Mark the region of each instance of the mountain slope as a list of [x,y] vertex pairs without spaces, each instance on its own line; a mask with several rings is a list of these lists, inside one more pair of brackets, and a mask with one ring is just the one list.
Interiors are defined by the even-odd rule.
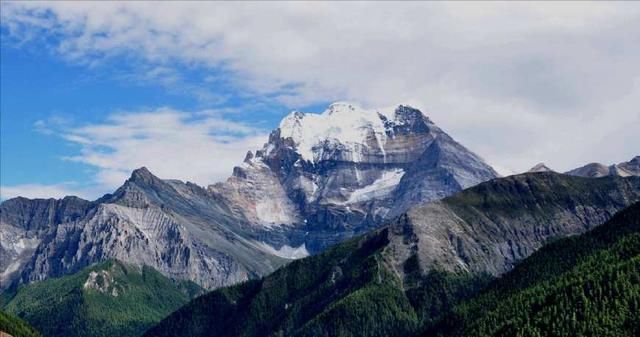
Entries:
[[148,332],[145,336],[170,336],[177,331],[186,336],[204,336],[215,328],[219,336],[409,336],[435,321],[461,300],[475,293],[493,277],[511,269],[514,265],[553,238],[581,233],[609,219],[615,212],[640,199],[640,178],[611,177],[600,179],[587,179],[551,173],[536,173],[497,179],[479,185],[442,200],[415,207],[386,227],[338,245],[321,254],[293,262],[262,279],[218,290],[198,298],[174,313]]
[[[220,289],[196,299],[174,313],[146,333],[145,336],[207,336],[214,330],[217,336],[373,336],[410,335],[415,332],[419,325],[418,315],[403,291],[400,280],[383,266],[382,252],[388,244],[388,228],[362,238],[352,239],[319,255],[295,261],[263,279],[250,281],[233,287]],[[434,295],[453,302],[460,293],[473,292],[474,284],[467,285],[465,279],[451,285],[449,289],[436,287]],[[434,282],[444,278],[434,274]]]
[[46,336],[139,336],[150,326],[157,322],[201,292],[201,288],[193,283],[184,281],[175,283],[149,267],[139,267],[116,261],[108,261],[88,268],[75,274],[39,282],[20,287],[4,306],[4,310],[22,318],[37,328]]
[[0,310],[0,331],[10,335],[14,337],[41,337],[40,333],[38,332],[22,320],[18,318],[8,314]]
[[496,177],[496,173],[483,160],[455,141],[418,110],[405,106],[387,110],[365,110],[349,103],[335,103],[322,114],[294,112],[283,120],[261,150],[251,153],[226,182],[203,188],[192,183],[159,179],[144,168],[136,170],[118,190],[93,202],[73,197],[56,200],[16,198],[0,203],[0,288],[6,288],[15,283],[26,283],[75,273],[92,264],[113,258],[139,265],[148,265],[173,279],[188,279],[210,289],[233,284],[268,274],[291,260],[319,252],[331,245],[379,226],[417,203],[444,197],[480,182]]
[[[416,253],[424,270],[434,265],[449,271],[469,271],[498,275],[512,268],[516,262],[528,256],[548,241],[560,237],[581,233],[607,221],[615,212],[640,199],[640,177],[587,179],[547,172],[517,175],[486,182],[442,200],[414,207],[397,221],[393,225],[411,233],[419,239],[415,242],[398,244],[397,252],[405,258]],[[398,264],[396,268],[399,272],[402,266]]]
[[427,332],[424,336],[551,336],[639,336],[640,329],[640,202],[618,213],[605,224],[583,235],[559,240],[544,247],[495,282],[479,296],[458,306],[438,325]]

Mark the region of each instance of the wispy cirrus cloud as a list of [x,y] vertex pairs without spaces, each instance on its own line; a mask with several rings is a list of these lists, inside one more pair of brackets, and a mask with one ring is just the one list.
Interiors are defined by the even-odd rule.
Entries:
[[[368,107],[407,103],[420,107],[456,138],[505,172],[523,171],[540,160],[559,170],[566,170],[590,161],[617,162],[637,155],[640,137],[637,133],[640,67],[640,6],[633,3],[523,3],[492,2],[416,3],[379,2],[375,3],[183,3],[111,2],[107,3],[35,2],[4,3],[2,20],[6,36],[16,41],[55,37],[50,45],[58,55],[70,61],[91,66],[120,56],[139,62],[145,70],[136,78],[152,82],[165,81],[170,89],[176,79],[187,81],[176,68],[177,64],[206,73],[222,73],[223,85],[247,96],[280,102],[292,108],[314,103],[340,99],[357,101]],[[213,94],[211,102],[221,97]],[[194,88],[207,86],[200,82]]]

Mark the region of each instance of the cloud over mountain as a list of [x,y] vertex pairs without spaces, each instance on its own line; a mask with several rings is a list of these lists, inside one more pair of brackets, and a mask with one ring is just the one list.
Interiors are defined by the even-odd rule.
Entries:
[[145,65],[143,69],[163,69],[174,77],[175,70],[167,70],[178,64],[206,71],[221,70],[225,73],[225,83],[241,91],[285,104],[291,108],[340,99],[360,102],[366,107],[405,103],[422,109],[463,143],[473,145],[479,153],[504,173],[523,171],[541,160],[562,171],[589,161],[618,162],[637,154],[635,146],[640,140],[634,126],[640,125],[637,103],[640,98],[640,8],[637,4],[499,3],[476,5],[469,3],[313,3],[253,4],[237,3],[204,3],[116,3],[3,3],[3,33],[9,40],[22,42],[53,37],[52,49],[67,60],[89,66],[123,56]]

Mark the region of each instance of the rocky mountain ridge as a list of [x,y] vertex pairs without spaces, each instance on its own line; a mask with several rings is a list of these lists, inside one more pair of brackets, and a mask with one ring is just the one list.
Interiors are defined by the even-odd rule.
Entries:
[[623,162],[607,166],[600,163],[591,163],[581,167],[566,172],[566,174],[585,177],[595,178],[612,175],[625,177],[628,176],[640,176],[640,156],[636,156],[627,162]]
[[640,177],[621,177],[613,176],[600,180],[569,176],[551,172],[525,174],[492,180],[440,200],[416,206],[390,224],[390,239],[397,272],[401,274],[403,265],[409,257],[416,253],[422,270],[426,271],[436,268],[454,272],[485,273],[499,275],[511,269],[517,262],[530,255],[548,241],[584,232],[606,221],[618,211],[640,200]]
[[91,264],[113,258],[139,265],[148,265],[175,279],[188,279],[210,288],[231,284],[271,271],[287,261],[274,255],[250,239],[251,235],[245,232],[242,221],[229,211],[229,207],[202,188],[194,184],[162,180],[154,176],[144,167],[133,172],[131,178],[115,192],[92,202],[72,197],[56,200],[18,198],[5,201],[0,207],[2,217],[3,287],[9,286],[11,282],[17,281],[25,283],[73,273]]

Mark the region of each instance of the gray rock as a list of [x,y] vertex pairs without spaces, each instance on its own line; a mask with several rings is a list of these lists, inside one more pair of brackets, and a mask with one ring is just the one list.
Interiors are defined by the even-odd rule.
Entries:
[[596,180],[551,173],[530,173],[493,180],[443,199],[413,207],[387,227],[390,244],[384,249],[388,263],[398,275],[403,275],[404,263],[416,254],[423,273],[435,269],[457,272],[487,273],[497,276],[513,268],[515,264],[530,255],[551,240],[582,233],[605,222],[622,209],[640,200],[640,177],[623,178],[614,176]]

